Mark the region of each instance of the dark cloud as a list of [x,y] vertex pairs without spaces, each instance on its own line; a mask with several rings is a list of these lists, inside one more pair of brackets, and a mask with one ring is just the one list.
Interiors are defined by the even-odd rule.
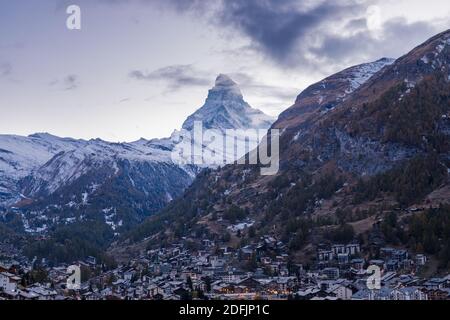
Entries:
[[120,100],[119,103],[123,103],[131,101],[131,98],[124,98]]
[[312,49],[312,52],[323,59],[329,61],[336,60],[345,63],[351,62],[356,56],[372,58],[380,57],[384,56],[397,58],[399,55],[407,53],[406,51],[411,49],[438,32],[434,27],[425,22],[408,23],[404,18],[398,18],[387,21],[378,32],[379,36],[375,35],[365,28],[349,36],[335,35],[325,35],[320,46]]
[[390,20],[382,26],[380,34],[375,33],[367,27],[367,10],[370,6],[378,4],[380,0],[247,0],[100,0],[95,3],[111,5],[130,4],[147,4],[156,7],[169,9],[181,13],[195,14],[195,18],[201,18],[227,32],[232,36],[237,32],[250,40],[250,49],[283,67],[302,67],[305,71],[309,69],[327,73],[350,64],[379,59],[383,56],[397,57],[418,43],[418,39],[425,39],[440,31],[431,22],[409,23],[403,18]]
[[[323,73],[328,73],[349,65],[378,59],[383,56],[396,58],[423,40],[441,31],[435,26],[437,21],[429,22],[410,23],[402,18],[394,19],[385,23],[377,33],[367,27],[367,10],[373,5],[377,5],[381,0],[336,0],[332,1],[320,0],[165,0],[100,0],[95,3],[106,5],[135,4],[147,4],[157,8],[168,8],[179,13],[195,14],[195,18],[201,18],[228,33],[231,42],[236,35],[247,37],[250,41],[249,50],[268,58],[279,65],[287,68],[300,67],[306,72],[313,70]],[[136,72],[136,79],[148,74]],[[177,81],[173,82],[176,88]]]
[[313,33],[323,26],[329,24],[333,21],[335,23],[360,11],[363,9],[362,3],[355,1],[328,1],[320,3],[316,6],[311,8],[303,8],[300,4],[306,1],[282,0],[268,0],[264,1],[254,0],[242,1],[238,0],[224,1],[225,7],[221,14],[222,24],[236,26],[255,43],[258,49],[262,50],[269,56],[280,63],[287,64],[295,63],[296,56],[294,53],[298,46],[304,45]]
[[367,19],[365,18],[355,18],[357,19],[352,19],[348,21],[345,27],[345,29],[358,31],[363,30],[367,30]]
[[148,81],[157,81],[165,83],[170,89],[175,90],[183,87],[204,86],[211,84],[210,75],[198,70],[191,65],[174,65],[158,69],[154,71],[150,72],[139,70],[134,70],[130,72],[129,76],[134,79]]
[[[225,0],[209,1],[187,0],[164,0],[165,4],[180,12],[196,12],[204,13],[215,9],[208,22],[237,31],[251,40],[253,50],[262,54],[282,66],[288,67],[301,66],[303,70],[313,69],[326,73],[351,64],[377,59],[383,56],[397,57],[418,44],[420,39],[425,39],[440,31],[435,26],[428,22],[410,23],[401,18],[389,21],[382,26],[380,33],[368,29],[367,22],[367,9],[372,5],[376,5],[379,0],[346,0],[324,1],[292,0]],[[217,4],[212,7],[211,3]]]
[[[214,7],[216,10],[209,22],[236,30],[251,40],[254,49],[262,53],[281,65],[295,65],[304,62],[301,56],[306,56],[309,47],[320,35],[329,31],[334,31],[333,27],[337,24],[353,19],[357,20],[375,0],[316,1],[314,6],[311,1],[299,0],[219,0],[214,2],[221,4]],[[170,0],[164,2],[179,11],[205,11],[206,5],[211,9],[210,1],[182,0]],[[200,3],[205,3],[202,7]]]
[[280,102],[289,101],[293,101],[298,94],[298,88],[293,88],[277,86],[269,85],[255,78],[248,74],[244,73],[230,73],[229,76],[235,81],[236,81],[245,93],[251,93],[260,96],[270,97],[272,99]]
[[70,74],[66,76],[61,80],[56,80],[52,81],[49,85],[52,86],[56,86],[62,89],[62,90],[66,90],[68,91],[77,89],[79,87],[80,83],[78,75],[74,74]]
[[[377,59],[383,56],[397,57],[418,43],[418,39],[425,39],[440,31],[431,22],[409,23],[403,19],[394,19],[381,26],[382,34],[377,34],[367,28],[367,10],[370,6],[378,4],[380,0],[247,0],[99,0],[94,3],[106,5],[141,4],[151,5],[156,8],[168,8],[177,12],[193,14],[198,18],[204,19],[209,23],[229,32],[233,36],[237,32],[250,40],[252,51],[261,54],[277,64],[288,68],[301,66],[305,71],[312,69],[327,73],[347,65]],[[65,5],[69,0],[58,0]],[[84,3],[87,0],[78,0]]]
[[208,9],[212,9],[217,3],[221,4],[221,0],[208,0],[210,1],[202,0],[169,0],[165,1],[159,1],[162,6],[169,6],[180,12],[193,11],[203,13],[207,11]]
[[67,76],[66,76],[63,81],[63,84],[65,88],[65,90],[73,90],[79,87],[79,79],[77,75],[72,74]]

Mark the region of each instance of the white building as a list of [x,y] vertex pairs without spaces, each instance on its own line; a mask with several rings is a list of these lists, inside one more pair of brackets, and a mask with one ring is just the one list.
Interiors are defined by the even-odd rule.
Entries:
[[5,292],[10,292],[8,293],[16,292],[18,283],[20,280],[20,278],[10,273],[6,272],[1,272],[0,275],[0,288]]
[[333,293],[335,293],[337,298],[341,300],[351,300],[352,298],[353,293],[351,289],[343,285],[339,285],[334,291],[333,289]]

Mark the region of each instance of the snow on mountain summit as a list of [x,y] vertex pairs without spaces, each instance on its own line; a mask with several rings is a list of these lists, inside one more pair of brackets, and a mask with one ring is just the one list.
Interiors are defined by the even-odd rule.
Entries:
[[237,83],[233,81],[230,77],[224,74],[220,74],[216,79],[214,88],[211,89],[211,91],[217,93],[217,95],[211,95],[211,99],[212,98],[224,99],[225,94],[226,95],[230,96],[230,98],[234,96],[238,98],[243,99],[243,96],[241,91]]
[[243,95],[237,83],[233,81],[230,77],[224,74],[220,74],[217,78],[214,87],[210,90],[204,105],[188,118],[183,125],[183,129],[190,131],[193,129],[195,122],[199,121],[203,123],[203,127],[207,129],[217,129],[223,131],[227,129],[268,129],[275,119],[265,114],[261,111],[253,108],[244,100]]
[[232,80],[228,75],[224,74],[219,74],[215,82],[215,87],[233,87],[233,86],[237,87],[237,83]]

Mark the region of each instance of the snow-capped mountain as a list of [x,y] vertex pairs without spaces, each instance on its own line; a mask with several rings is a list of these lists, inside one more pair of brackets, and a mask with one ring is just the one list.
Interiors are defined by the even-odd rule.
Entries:
[[[45,133],[41,133],[25,137],[4,135],[0,137],[0,175],[2,183],[3,197],[9,191],[14,197],[2,203],[16,202],[18,194],[14,195],[18,191],[29,196],[33,196],[37,194],[51,194],[61,187],[74,181],[96,165],[110,163],[112,172],[117,173],[118,169],[115,163],[119,160],[158,162],[167,162],[171,160],[169,152],[136,142],[118,144],[106,142],[99,139],[89,141],[66,138],[61,138]],[[20,186],[18,182],[25,179],[29,182],[22,181]],[[29,183],[30,179],[36,183]],[[21,191],[19,187],[24,187]]]
[[282,113],[275,125],[279,128],[287,129],[293,125],[297,125],[305,120],[312,114],[318,111],[324,113],[333,109],[348,97],[381,70],[386,67],[394,63],[395,59],[385,58],[376,61],[355,66],[348,68],[310,86],[299,94],[294,105]]
[[[337,230],[345,220],[351,226],[364,225],[364,230],[360,235],[368,235],[368,245],[374,238],[379,243],[392,241],[380,229],[380,221],[384,221],[392,212],[404,228],[398,230],[408,233],[408,221],[412,214],[407,208],[418,208],[417,217],[425,213],[420,208],[435,208],[429,212],[434,215],[449,202],[450,168],[450,29],[432,38],[395,61],[383,59],[374,63],[353,67],[331,76],[309,87],[299,95],[294,105],[283,113],[273,127],[283,130],[280,141],[280,170],[276,176],[268,177],[259,175],[257,167],[228,166],[223,169],[200,175],[183,196],[156,216],[148,219],[132,236],[135,241],[145,239],[147,247],[160,244],[167,234],[177,234],[170,243],[177,243],[186,238],[196,242],[196,238],[190,236],[197,232],[206,236],[198,238],[198,242],[223,234],[233,221],[227,217],[238,208],[245,208],[245,214],[237,223],[252,221],[255,236],[245,235],[247,242],[257,244],[262,237],[274,237],[282,240],[299,263],[308,263],[311,257],[305,253],[329,240],[330,230]],[[209,209],[194,211],[189,220],[180,216],[179,212],[193,210],[203,203],[208,203]],[[163,222],[173,230],[161,232],[153,226]],[[229,220],[229,224],[214,224],[215,219]],[[415,250],[418,244],[408,242],[409,249]],[[130,251],[130,243],[126,241],[126,248]],[[324,217],[327,223],[318,223]],[[394,243],[403,243],[395,238]],[[359,214],[366,209],[367,214]],[[422,232],[420,237],[428,237]],[[304,219],[305,223],[296,223]]]
[[227,75],[222,74],[217,77],[214,87],[210,90],[207,98],[205,104],[185,121],[182,128],[189,131],[193,129],[195,121],[202,121],[204,129],[218,129],[224,131],[227,129],[268,129],[275,119],[265,114],[261,111],[253,108],[245,101],[238,85]]
[[[260,111],[252,108],[244,101],[238,85],[225,75],[220,75],[217,79],[215,87],[210,91],[205,105],[201,108],[184,123],[182,131],[175,131],[170,138],[147,140],[143,139],[129,143],[112,143],[97,139],[87,141],[58,137],[48,134],[36,134],[26,137],[7,135],[0,135],[0,206],[6,207],[15,206],[24,212],[46,217],[54,222],[69,221],[100,214],[113,229],[138,222],[144,217],[159,210],[173,199],[181,195],[204,166],[177,163],[172,160],[172,152],[176,146],[181,132],[191,130],[190,121],[202,121],[205,128],[221,130],[228,129],[244,129],[249,128],[268,129],[273,120]],[[33,227],[27,220],[27,231],[44,230],[42,223]]]
[[0,204],[7,205],[11,204],[17,201],[21,197],[20,189],[18,182],[30,174],[33,170],[37,169],[59,153],[77,149],[83,146],[86,142],[84,141],[57,137],[47,134],[35,134],[27,137],[16,136],[12,135],[0,135]]

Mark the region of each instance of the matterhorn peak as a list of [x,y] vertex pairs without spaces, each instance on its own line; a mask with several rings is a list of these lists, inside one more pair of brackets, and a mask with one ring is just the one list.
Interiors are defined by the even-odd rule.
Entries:
[[223,74],[218,74],[220,75],[216,78],[215,85],[209,92],[208,99],[213,100],[225,100],[229,99],[234,100],[243,100],[243,96],[238,84],[232,80],[230,76]]
[[225,74],[219,74],[216,79],[214,88],[210,89],[205,104],[187,119],[183,125],[183,129],[192,130],[196,121],[201,121],[205,128],[222,130],[231,129],[243,129],[255,127],[262,129],[268,129],[274,120],[257,109],[253,109],[244,99],[238,84]]
[[218,87],[224,87],[237,86],[237,83],[232,80],[228,75],[224,74],[219,74],[217,78],[216,79],[215,86]]

